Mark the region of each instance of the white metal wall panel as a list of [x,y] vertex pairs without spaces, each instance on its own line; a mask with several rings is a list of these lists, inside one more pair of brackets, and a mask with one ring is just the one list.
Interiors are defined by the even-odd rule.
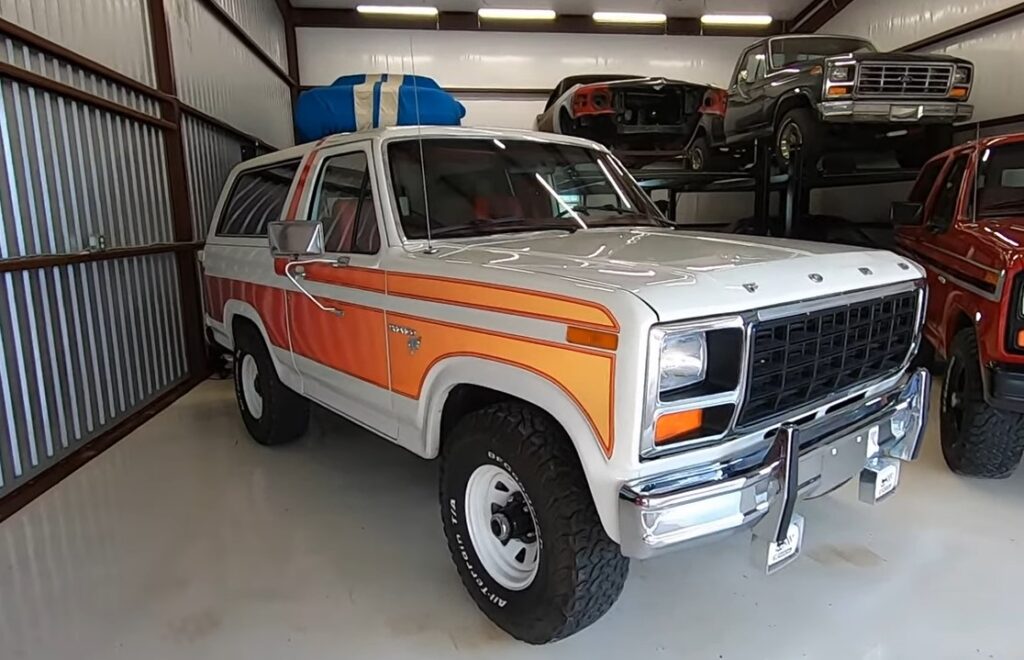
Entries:
[[178,278],[174,255],[164,254],[0,274],[0,308],[5,309],[5,321],[0,327],[0,497],[186,377],[186,369]]
[[345,74],[361,72],[412,73],[415,64],[416,73],[433,77],[443,86],[499,89],[532,88],[553,88],[561,78],[574,74],[606,72],[645,75],[658,75],[692,81],[726,85],[740,51],[755,39],[735,37],[662,36],[483,32],[325,28],[299,28],[296,32],[299,67],[302,85],[324,85]]
[[270,69],[253,54],[197,0],[167,0],[178,93],[182,101],[280,148],[293,145],[290,89]]
[[145,0],[0,0],[0,16],[72,50],[151,86],[156,86],[147,6]]
[[965,3],[954,0],[903,0],[899,3],[888,0],[858,0],[848,5],[817,32],[865,37],[872,41],[881,49],[895,49],[935,35],[968,22],[991,14],[1016,4],[1018,0],[969,0]]
[[1024,114],[1021,94],[1024,89],[1024,69],[1020,66],[1024,53],[1024,17],[1020,16],[968,34],[951,42],[943,43],[928,49],[932,52],[942,52],[972,61],[975,65],[975,81],[970,100],[975,106],[974,120],[980,121]]
[[172,241],[171,215],[162,135],[158,129],[5,78],[0,81],[0,183],[5,193],[0,199],[0,258],[83,251],[101,237],[106,247],[120,247]]
[[188,174],[188,184],[193,223],[193,235],[198,239],[205,239],[221,191],[231,169],[242,160],[242,148],[244,143],[235,136],[192,116],[183,117],[183,133]]
[[215,2],[229,14],[257,44],[281,66],[283,70],[288,71],[284,20],[275,0],[215,0]]

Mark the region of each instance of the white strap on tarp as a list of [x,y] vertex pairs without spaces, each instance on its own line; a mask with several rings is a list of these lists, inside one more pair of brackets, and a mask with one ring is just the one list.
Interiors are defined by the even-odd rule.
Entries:
[[368,130],[374,127],[375,114],[374,109],[374,89],[376,85],[382,78],[382,74],[367,74],[365,82],[361,84],[353,86],[353,100],[356,125],[356,130]]
[[405,76],[401,74],[387,74],[385,80],[380,83],[380,90],[379,94],[380,102],[377,126],[381,127],[388,126],[394,126],[398,124],[399,95],[401,86]]

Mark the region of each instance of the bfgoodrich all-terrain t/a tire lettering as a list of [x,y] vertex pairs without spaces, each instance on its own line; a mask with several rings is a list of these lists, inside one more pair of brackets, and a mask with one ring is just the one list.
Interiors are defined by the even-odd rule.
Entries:
[[257,443],[265,445],[283,444],[301,437],[307,431],[310,414],[310,406],[307,400],[284,385],[279,379],[268,349],[257,329],[250,324],[242,323],[236,329],[234,359],[235,371],[234,380],[239,409],[248,432]]
[[[628,573],[629,560],[621,555],[618,545],[605,535],[575,450],[563,430],[545,413],[521,402],[498,403],[465,416],[444,441],[440,486],[440,502],[444,529],[452,558],[463,582],[476,604],[489,618],[515,638],[539,645],[566,637],[594,623],[610,609],[620,595]],[[475,471],[485,465],[495,465],[516,480],[511,490],[521,490],[533,515],[540,552],[537,573],[525,588],[510,591],[488,574],[473,543],[467,521],[467,485]]]
[[942,393],[940,434],[943,454],[948,466],[955,472],[963,475],[990,478],[1005,478],[1011,476],[1018,466],[1024,453],[1024,415],[991,407],[984,399],[982,379],[976,335],[972,328],[966,328],[956,334],[950,351]]

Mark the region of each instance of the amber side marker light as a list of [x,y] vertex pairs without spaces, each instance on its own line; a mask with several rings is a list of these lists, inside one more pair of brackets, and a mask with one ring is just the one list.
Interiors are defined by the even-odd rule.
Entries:
[[567,328],[566,337],[566,341],[573,344],[609,350],[616,350],[618,345],[618,335],[608,332],[578,327],[571,326]]
[[1016,338],[1016,344],[1018,348],[1024,348],[1024,329],[1017,331]]
[[691,410],[664,414],[657,419],[655,426],[655,444],[661,445],[667,444],[676,438],[700,428],[703,423],[703,409]]

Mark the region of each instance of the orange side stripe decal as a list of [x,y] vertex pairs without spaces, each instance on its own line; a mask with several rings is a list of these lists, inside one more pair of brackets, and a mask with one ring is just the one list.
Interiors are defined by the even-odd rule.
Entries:
[[392,295],[444,303],[561,322],[573,323],[618,330],[619,325],[609,310],[599,304],[550,293],[441,277],[387,272],[387,293]]

